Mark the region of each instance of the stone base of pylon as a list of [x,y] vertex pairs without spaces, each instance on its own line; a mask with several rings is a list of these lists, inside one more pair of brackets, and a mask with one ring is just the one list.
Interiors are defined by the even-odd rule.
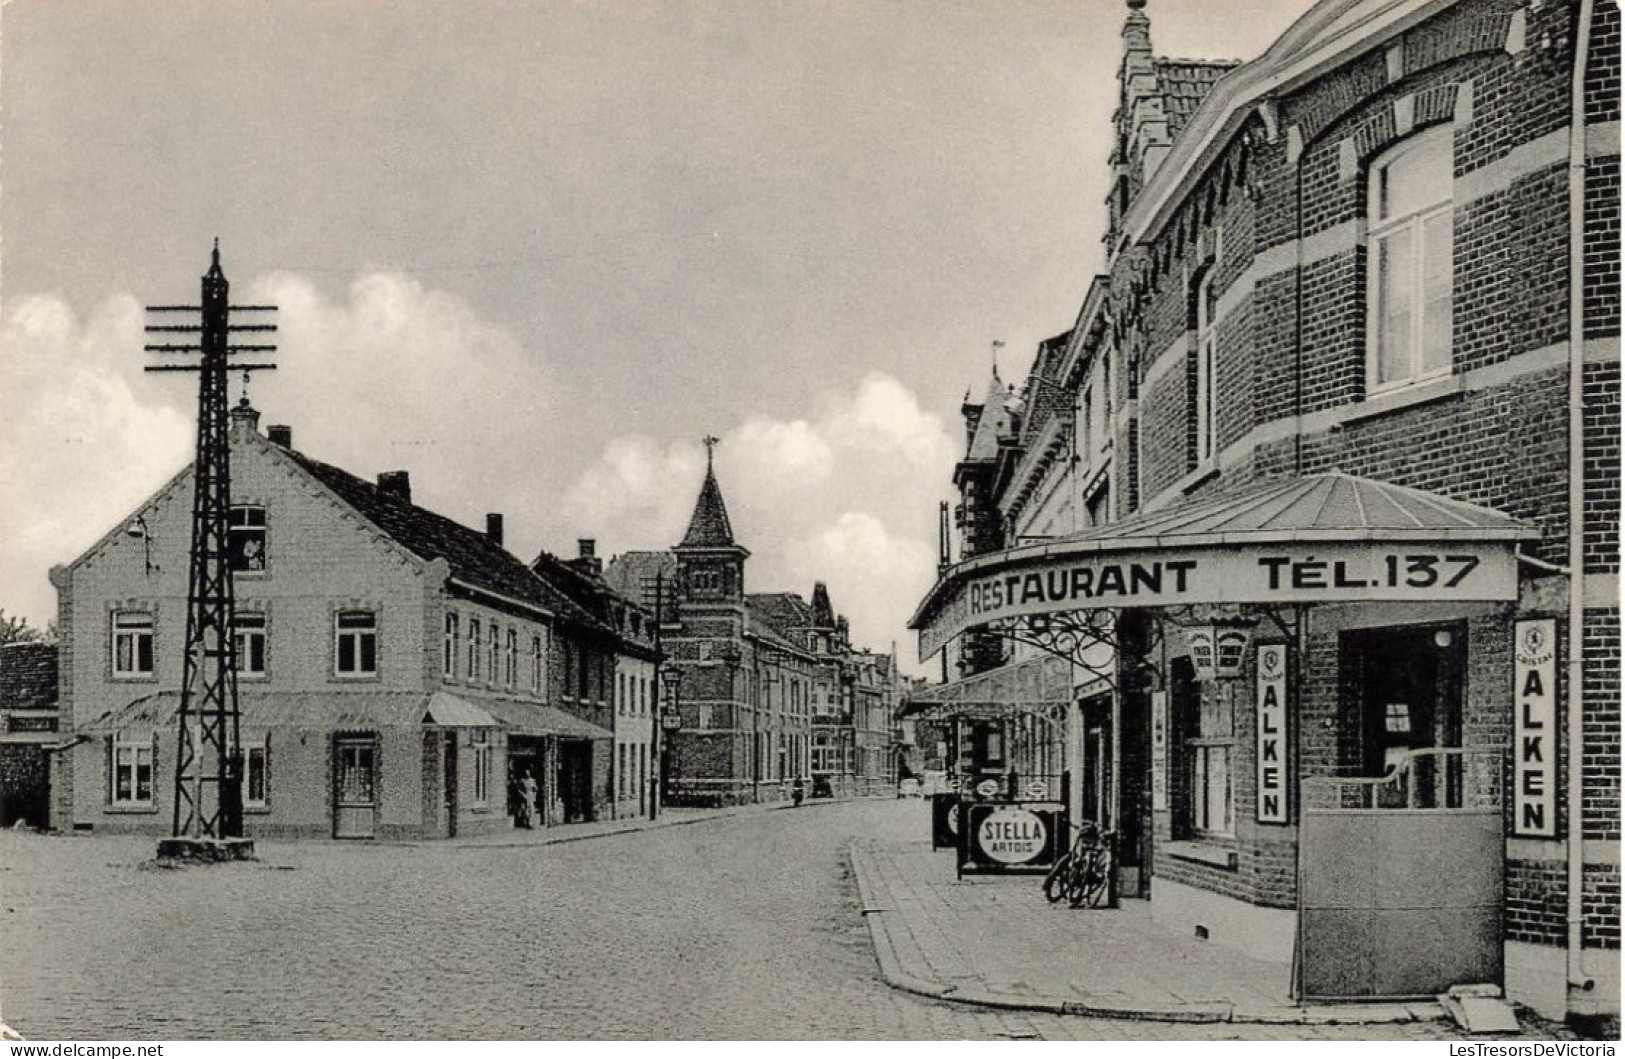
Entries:
[[255,859],[254,840],[250,838],[212,838],[172,837],[158,840],[157,857],[161,859],[207,862],[220,862]]

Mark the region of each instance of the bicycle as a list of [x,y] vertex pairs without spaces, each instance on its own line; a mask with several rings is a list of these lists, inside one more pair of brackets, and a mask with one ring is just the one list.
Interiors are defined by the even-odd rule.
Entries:
[[1113,832],[1105,832],[1091,822],[1073,828],[1078,834],[1071,849],[1059,858],[1044,880],[1043,891],[1050,903],[1057,903],[1064,897],[1072,907],[1104,907],[1109,903],[1111,895],[1110,879],[1113,863],[1111,844],[1115,836]]

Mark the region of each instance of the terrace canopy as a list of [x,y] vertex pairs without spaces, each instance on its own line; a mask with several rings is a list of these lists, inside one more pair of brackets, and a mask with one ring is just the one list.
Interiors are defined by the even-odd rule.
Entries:
[[1045,616],[1215,604],[1312,604],[1365,602],[1513,601],[1518,595],[1516,544],[1540,538],[1537,527],[1491,509],[1423,491],[1336,472],[1262,482],[1235,493],[1197,500],[1090,529],[1082,533],[974,557],[949,568],[919,606],[908,625],[918,631],[920,659],[929,658],[962,633],[975,628],[1044,621]]

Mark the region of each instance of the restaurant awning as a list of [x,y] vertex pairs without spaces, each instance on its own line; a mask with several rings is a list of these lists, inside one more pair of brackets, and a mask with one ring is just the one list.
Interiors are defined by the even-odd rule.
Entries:
[[1491,509],[1423,491],[1335,472],[1269,481],[1232,494],[1176,505],[1065,537],[978,556],[951,567],[927,595],[908,624],[919,632],[922,660],[965,630],[1014,617],[1096,608],[1143,608],[1206,604],[1336,603],[1378,600],[1417,601],[1514,600],[1517,594],[1516,543],[1539,538],[1537,527]]

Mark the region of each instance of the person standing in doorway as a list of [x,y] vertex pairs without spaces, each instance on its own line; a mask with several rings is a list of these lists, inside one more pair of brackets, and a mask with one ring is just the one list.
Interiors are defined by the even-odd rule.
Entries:
[[536,805],[538,786],[531,772],[527,769],[523,774],[519,785],[520,789],[519,794],[521,826],[528,829],[533,827],[536,814]]

